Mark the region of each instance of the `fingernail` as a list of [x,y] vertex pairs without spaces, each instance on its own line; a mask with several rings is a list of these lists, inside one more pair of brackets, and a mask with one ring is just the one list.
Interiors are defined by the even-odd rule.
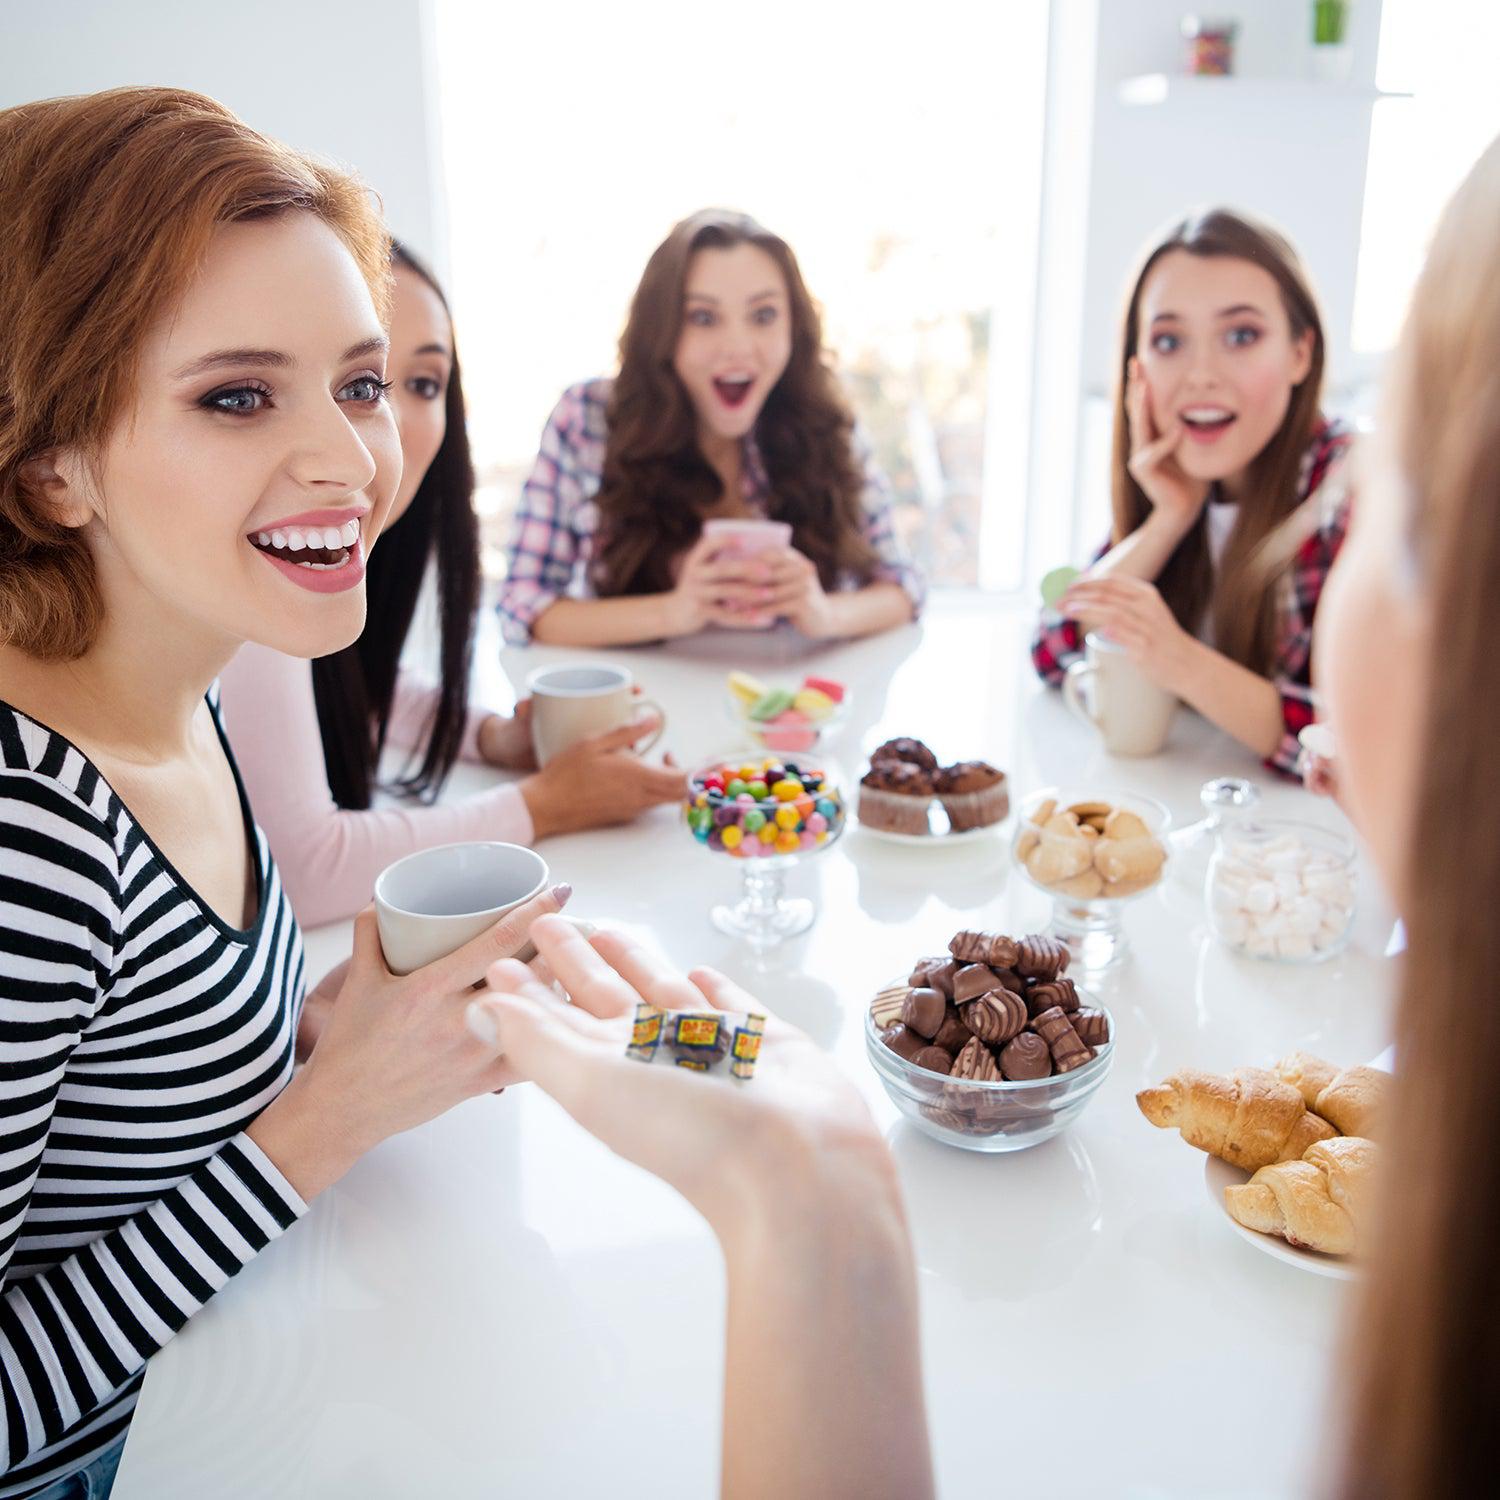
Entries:
[[551,894],[559,907],[565,905],[573,893],[573,888],[570,883],[562,882],[553,886]]
[[501,1039],[500,1027],[497,1018],[485,1003],[478,1001],[470,1003],[466,1010],[466,1023],[471,1033],[480,1041],[499,1050]]

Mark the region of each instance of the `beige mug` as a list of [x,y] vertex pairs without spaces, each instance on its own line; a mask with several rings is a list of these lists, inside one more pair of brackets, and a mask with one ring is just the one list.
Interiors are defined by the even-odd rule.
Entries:
[[1124,756],[1149,756],[1161,750],[1167,738],[1179,699],[1153,682],[1131,661],[1123,647],[1097,633],[1090,633],[1085,640],[1085,659],[1069,666],[1063,685],[1063,695],[1070,709],[1101,734],[1106,748],[1112,754]]
[[581,740],[617,728],[647,710],[655,712],[661,721],[648,740],[635,746],[636,753],[646,753],[660,740],[666,721],[665,711],[656,702],[634,695],[632,674],[625,668],[609,664],[588,664],[575,666],[559,665],[536,668],[527,679],[527,691],[532,700],[532,736],[538,763],[543,766]]
[[408,855],[387,867],[377,879],[374,892],[380,938],[387,965],[395,974],[407,974],[451,953],[486,930],[507,913],[538,895],[549,885],[548,864],[531,849],[503,842],[472,842],[438,846]]

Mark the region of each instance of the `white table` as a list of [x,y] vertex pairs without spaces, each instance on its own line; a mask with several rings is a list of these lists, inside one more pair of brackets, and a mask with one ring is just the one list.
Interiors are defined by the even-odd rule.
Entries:
[[[665,808],[632,828],[557,839],[543,848],[555,874],[575,884],[573,910],[649,934],[674,961],[718,964],[825,1045],[865,1089],[902,1171],[920,1269],[924,1364],[940,1494],[951,1499],[1005,1495],[1183,1500],[1280,1500],[1303,1491],[1316,1461],[1328,1363],[1348,1288],[1276,1261],[1237,1238],[1206,1198],[1202,1156],[1140,1117],[1133,1093],[1183,1064],[1227,1069],[1305,1047],[1347,1064],[1372,1058],[1387,1043],[1391,982],[1383,952],[1390,922],[1366,869],[1352,948],[1321,968],[1285,968],[1233,958],[1208,937],[1201,904],[1173,882],[1127,909],[1135,957],[1100,988],[1117,1017],[1118,1057],[1099,1095],[1072,1131],[1029,1152],[991,1157],[940,1146],[898,1118],[864,1057],[862,1007],[878,986],[966,924],[1030,931],[1044,920],[1048,902],[1009,870],[1006,839],[949,851],[893,849],[857,831],[791,880],[821,904],[813,931],[761,965],[710,927],[705,910],[738,876],[730,862],[702,852]],[[536,1091],[516,1087],[381,1146],[224,1291],[151,1364],[115,1492],[116,1500],[296,1500],[300,1497],[706,1497],[716,1492],[723,1277],[712,1238],[680,1198],[592,1141]],[[1051,782],[1124,787],[1161,796],[1181,823],[1196,819],[1198,785],[1213,774],[1248,774],[1262,786],[1266,810],[1340,827],[1339,811],[1273,779],[1203,721],[1180,715],[1167,753],[1147,761],[1113,761],[1032,675],[1025,654],[1027,616],[939,602],[921,628],[830,652],[817,667],[855,686],[854,721],[840,749],[848,765],[890,733],[920,734],[947,758],[985,756],[1010,772],[1013,796]],[[709,648],[618,652],[671,715],[666,743],[684,760],[713,753],[730,739],[721,701],[724,664]],[[308,935],[311,974],[347,952],[346,926]],[[500,659],[516,677],[559,653],[537,650]],[[480,684],[508,700],[493,654]]]

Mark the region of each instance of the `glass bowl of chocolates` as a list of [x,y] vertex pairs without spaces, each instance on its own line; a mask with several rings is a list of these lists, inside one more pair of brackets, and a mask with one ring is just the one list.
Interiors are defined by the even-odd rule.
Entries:
[[740,751],[716,757],[688,776],[683,811],[685,826],[702,849],[738,864],[743,874],[740,900],[713,906],[710,919],[721,932],[744,939],[757,949],[769,949],[810,927],[816,914],[811,899],[786,896],[786,873],[800,861],[827,851],[844,834],[846,809],[838,770],[822,759]]
[[1119,913],[1122,905],[1154,889],[1163,877],[1168,860],[1170,813],[1159,801],[1139,794],[1108,790],[1081,795],[1051,787],[1028,798],[1022,808],[1012,849],[1015,866],[1030,883],[1054,900],[1048,933],[1067,946],[1075,972],[1099,972],[1119,963],[1128,951]]
[[1114,1026],[1111,1014],[1065,975],[1070,954],[1055,938],[1040,933],[1018,938],[988,931],[965,930],[954,935],[946,954],[920,959],[907,978],[882,990],[869,1005],[865,1029],[867,1053],[886,1091],[901,1113],[926,1135],[963,1149],[995,1153],[1028,1149],[1058,1134],[1077,1118],[1107,1076],[1113,1060]]

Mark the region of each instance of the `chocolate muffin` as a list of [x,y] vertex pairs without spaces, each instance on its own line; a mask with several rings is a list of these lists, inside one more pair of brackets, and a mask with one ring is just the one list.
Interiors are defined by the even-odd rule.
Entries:
[[926,769],[904,761],[891,759],[875,762],[860,782],[858,815],[861,822],[872,829],[923,836],[929,833],[928,813],[933,794],[932,777]]
[[955,832],[994,825],[1003,820],[1010,810],[1005,774],[984,761],[964,761],[939,769],[933,778],[934,788]]
[[914,765],[930,773],[938,770],[938,762],[934,753],[920,740],[909,737],[899,737],[887,741],[875,750],[871,756],[871,766],[887,761],[897,761]]

